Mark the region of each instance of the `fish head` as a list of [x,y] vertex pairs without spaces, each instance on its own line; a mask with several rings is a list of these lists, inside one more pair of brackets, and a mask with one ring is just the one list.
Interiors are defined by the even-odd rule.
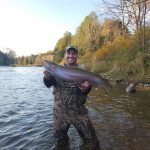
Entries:
[[56,64],[50,61],[44,60],[43,65],[46,70],[48,70],[48,72],[52,75],[54,75],[55,72],[57,67],[56,68]]

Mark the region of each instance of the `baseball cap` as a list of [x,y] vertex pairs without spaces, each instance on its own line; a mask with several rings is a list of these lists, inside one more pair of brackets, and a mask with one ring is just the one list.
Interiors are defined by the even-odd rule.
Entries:
[[72,45],[71,46],[67,46],[65,51],[67,52],[68,51],[71,49],[72,49],[78,53],[78,51],[77,47],[76,47]]

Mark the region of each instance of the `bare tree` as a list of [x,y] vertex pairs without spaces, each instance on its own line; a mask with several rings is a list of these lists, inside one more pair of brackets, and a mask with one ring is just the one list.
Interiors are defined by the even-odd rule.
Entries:
[[149,21],[150,17],[150,0],[116,0],[111,2],[105,1],[107,0],[102,0],[103,4],[104,4],[105,8],[106,11],[105,16],[110,16],[117,19],[122,21],[122,32],[124,31],[123,29],[126,25],[132,32],[137,31],[138,31],[142,33],[141,39],[144,51],[145,49],[145,39],[144,41],[145,33],[145,26],[150,23]]

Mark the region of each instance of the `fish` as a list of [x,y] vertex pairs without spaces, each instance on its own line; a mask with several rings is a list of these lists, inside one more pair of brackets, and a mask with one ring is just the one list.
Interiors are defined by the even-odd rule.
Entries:
[[77,82],[82,83],[86,81],[90,83],[93,86],[97,86],[95,87],[99,86],[103,87],[104,90],[107,95],[108,95],[108,94],[111,90],[112,89],[112,85],[110,84],[108,80],[102,77],[98,74],[92,73],[94,72],[89,72],[89,71],[78,68],[73,68],[60,65],[53,62],[52,61],[44,60],[43,65],[43,66],[56,80],[57,82],[59,78],[60,79],[64,79],[62,80]]

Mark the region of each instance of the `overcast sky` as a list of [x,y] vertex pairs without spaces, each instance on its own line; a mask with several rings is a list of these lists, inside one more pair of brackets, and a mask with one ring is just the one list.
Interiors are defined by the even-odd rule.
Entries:
[[0,50],[4,50],[5,48],[9,48],[15,51],[18,56],[35,54],[39,53],[43,53],[49,50],[53,50],[59,38],[61,38],[66,31],[68,31],[74,34],[77,28],[87,15],[89,15],[91,11],[96,11],[98,8],[99,0],[0,0]]

